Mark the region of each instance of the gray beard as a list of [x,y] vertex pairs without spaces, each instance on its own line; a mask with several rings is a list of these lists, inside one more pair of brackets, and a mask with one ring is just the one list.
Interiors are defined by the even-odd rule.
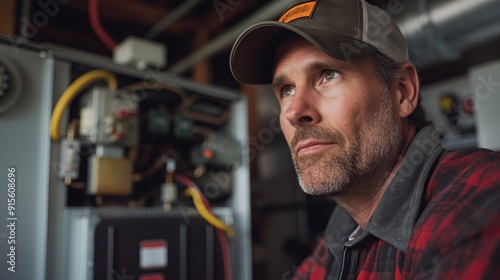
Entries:
[[[300,159],[293,158],[295,169],[297,173],[299,184],[304,192],[311,195],[333,196],[350,191],[354,191],[351,187],[371,173],[375,171],[379,172],[378,168],[397,156],[398,147],[402,138],[401,133],[401,129],[397,120],[393,115],[392,105],[390,99],[386,96],[381,103],[379,110],[376,114],[369,128],[362,132],[357,131],[350,148],[345,147],[346,142],[341,140],[337,146],[332,148],[337,152],[332,155],[330,150],[325,153],[320,153],[301,157]],[[342,138],[339,132],[332,131],[331,134],[335,136],[334,138]]]
[[[314,155],[308,157],[300,160],[300,163],[294,160],[294,164],[300,186],[305,193],[312,195],[334,196],[345,191],[347,186],[351,185],[362,175],[357,167],[359,164],[358,150],[354,150],[350,157],[343,148],[340,154],[332,156],[328,154]],[[329,156],[331,158],[324,158]]]

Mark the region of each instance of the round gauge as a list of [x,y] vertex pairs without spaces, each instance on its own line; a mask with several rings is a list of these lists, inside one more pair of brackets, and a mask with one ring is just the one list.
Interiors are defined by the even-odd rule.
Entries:
[[14,63],[7,58],[0,56],[0,115],[5,113],[9,111],[15,106],[19,99],[21,94],[21,76],[19,70]]
[[10,77],[8,72],[7,74],[5,67],[2,65],[0,65],[0,97],[3,97],[6,93],[8,91],[9,85],[9,81]]

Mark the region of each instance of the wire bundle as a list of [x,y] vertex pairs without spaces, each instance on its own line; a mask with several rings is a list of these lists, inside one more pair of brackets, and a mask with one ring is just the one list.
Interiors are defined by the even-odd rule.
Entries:
[[229,250],[229,246],[227,238],[224,234],[226,231],[227,236],[232,238],[235,234],[233,229],[229,226],[223,222],[218,219],[213,213],[209,203],[196,184],[192,180],[185,176],[181,174],[176,174],[175,178],[182,183],[188,188],[185,193],[193,198],[194,203],[196,208],[202,217],[208,222],[216,228],[217,235],[221,246],[223,258],[225,280],[231,280],[231,264]]
[[[221,248],[222,252],[225,279],[230,280],[232,276],[229,245],[227,237],[233,238],[235,234],[234,230],[228,225],[215,216],[208,201],[199,188],[191,179],[181,174],[176,174],[175,178],[187,187],[185,194],[192,197],[195,207],[203,218],[210,224],[215,227]],[[117,80],[115,76],[107,71],[99,70],[92,70],[80,76],[65,90],[56,104],[53,111],[50,124],[50,133],[52,141],[59,141],[61,137],[59,131],[59,126],[64,113],[71,103],[82,91],[95,82],[102,81],[106,82],[108,87],[114,91],[117,87]]]
[[98,81],[105,81],[111,90],[115,90],[117,87],[117,82],[116,77],[112,74],[108,72],[101,70],[93,70],[84,74],[78,78],[65,90],[55,106],[52,115],[50,125],[50,134],[53,141],[57,141],[60,140],[59,127],[62,116],[65,110],[70,104],[78,95],[82,91],[89,86],[89,85]]

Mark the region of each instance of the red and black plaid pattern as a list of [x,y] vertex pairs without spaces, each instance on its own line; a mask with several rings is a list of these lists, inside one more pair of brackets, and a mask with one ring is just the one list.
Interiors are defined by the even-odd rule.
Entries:
[[478,149],[480,150],[444,153],[436,163],[428,178],[418,217],[406,252],[400,250],[387,242],[372,235],[367,236],[354,246],[347,249],[347,260],[335,259],[326,246],[326,237],[321,239],[314,253],[299,266],[293,279],[339,279],[340,273],[331,269],[339,266],[344,267],[342,279],[484,279],[500,279],[500,153]]

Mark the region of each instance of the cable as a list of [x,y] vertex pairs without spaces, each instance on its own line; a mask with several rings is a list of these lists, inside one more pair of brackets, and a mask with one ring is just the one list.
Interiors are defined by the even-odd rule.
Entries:
[[[186,194],[192,196],[195,206],[202,216],[204,218],[211,224],[216,228],[217,235],[220,243],[222,253],[224,270],[225,280],[232,280],[232,275],[230,254],[228,241],[227,237],[234,237],[235,234],[233,229],[221,221],[216,218],[212,213],[210,205],[208,201],[202,193],[198,187],[192,180],[185,176],[180,174],[176,174],[175,177],[178,181],[182,182],[188,189],[186,190]],[[224,225],[224,228],[221,228],[211,223],[208,219],[212,220],[212,218],[207,219],[204,215],[208,213],[212,217]],[[226,231],[226,234],[223,232]]]
[[192,180],[185,176],[181,174],[176,174],[175,177],[175,179],[179,181],[189,188],[192,189],[198,193],[199,193],[205,207],[209,209],[211,212],[211,208],[210,205],[208,201],[205,197],[201,192],[198,187]]
[[117,44],[115,40],[109,36],[109,35],[103,28],[99,19],[98,12],[98,0],[89,0],[89,4],[88,8],[89,18],[92,28],[101,41],[111,50],[115,48]]
[[229,246],[227,237],[222,230],[218,229],[216,229],[217,235],[221,246],[223,261],[225,279],[227,280],[231,280],[232,278],[232,273]]
[[133,182],[138,182],[142,180],[147,177],[151,176],[157,172],[161,167],[165,165],[163,159],[161,158],[159,158],[146,170],[142,172],[138,172],[133,174],[132,179],[133,177]]
[[192,180],[185,176],[180,174],[176,174],[175,178],[183,183],[188,188],[185,193],[193,198],[195,206],[202,216],[204,218],[211,224],[215,227],[225,231],[230,238],[234,237],[235,233],[233,229],[228,225],[223,222],[213,215],[210,205],[208,201],[196,185]]
[[50,131],[51,137],[53,141],[58,141],[60,138],[59,131],[59,127],[62,116],[65,110],[78,94],[90,84],[100,80],[103,80],[107,82],[110,89],[115,90],[117,87],[117,82],[116,77],[112,74],[108,72],[101,70],[93,70],[86,73],[76,79],[63,93],[54,108],[51,119],[50,126]]
[[232,239],[235,235],[234,230],[229,226],[217,218],[204,204],[199,192],[196,191],[189,187],[184,193],[191,196],[194,202],[196,208],[202,217],[209,223],[213,226],[226,232],[227,235]]

